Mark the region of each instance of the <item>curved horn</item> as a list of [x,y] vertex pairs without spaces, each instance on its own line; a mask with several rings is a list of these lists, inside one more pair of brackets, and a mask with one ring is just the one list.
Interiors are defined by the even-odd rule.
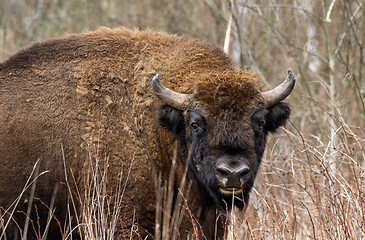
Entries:
[[171,106],[177,109],[182,110],[186,109],[190,95],[188,94],[181,94],[173,91],[165,87],[160,81],[160,76],[161,75],[157,74],[153,77],[152,82],[152,88],[154,92],[155,95],[162,101],[170,106]]
[[292,91],[294,87],[296,79],[295,78],[294,74],[291,69],[288,69],[288,75],[285,81],[279,85],[275,88],[271,90],[264,92],[261,93],[264,98],[266,101],[266,107],[268,108],[285,99]]

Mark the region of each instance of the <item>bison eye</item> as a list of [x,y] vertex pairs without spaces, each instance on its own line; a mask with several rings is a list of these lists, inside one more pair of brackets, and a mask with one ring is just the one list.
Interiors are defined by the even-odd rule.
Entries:
[[260,120],[258,123],[259,128],[260,127],[263,127],[265,125],[265,121],[264,120]]
[[191,128],[195,130],[200,126],[195,122],[194,122],[192,123],[191,124]]

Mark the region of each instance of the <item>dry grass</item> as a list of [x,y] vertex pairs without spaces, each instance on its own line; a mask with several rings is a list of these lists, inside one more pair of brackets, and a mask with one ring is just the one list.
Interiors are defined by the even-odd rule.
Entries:
[[[78,212],[81,217],[75,229],[79,231],[83,239],[102,239],[106,240],[113,239],[117,229],[120,225],[124,234],[124,229],[118,209],[122,208],[122,202],[124,194],[128,181],[133,162],[132,158],[128,171],[121,170],[118,184],[115,186],[108,186],[113,188],[115,194],[111,197],[107,188],[108,176],[108,171],[109,167],[108,158],[103,159],[98,155],[97,151],[89,151],[89,168],[83,184],[85,188],[81,189],[77,189],[77,199],[79,200],[81,212],[77,208],[76,212]],[[123,172],[127,172],[127,176],[123,177]],[[129,236],[124,235],[124,239],[129,239]],[[99,166],[101,162],[104,166]]]
[[[246,214],[235,212],[227,235],[228,239],[365,239],[365,233],[365,153],[364,59],[365,29],[365,1],[336,0],[307,1],[285,0],[279,1],[237,0],[232,2],[232,24],[229,53],[237,64],[257,71],[268,88],[284,80],[286,68],[290,67],[296,73],[298,81],[295,89],[289,100],[292,107],[291,121],[274,136],[270,137],[261,168],[253,190]],[[0,5],[0,61],[5,59],[31,42],[62,35],[66,32],[78,32],[102,26],[150,27],[167,31],[205,39],[223,47],[228,17],[228,1],[212,0],[142,1],[89,1],[81,0],[65,2],[35,0],[29,1],[19,1],[1,0]],[[96,239],[111,237],[117,216],[114,209],[108,208],[111,200],[118,205],[122,196],[123,183],[116,187],[121,196],[112,200],[103,194],[105,173],[97,165],[93,165],[90,177],[88,195],[83,196],[85,213],[80,221],[83,231],[88,237]],[[159,224],[170,224],[166,217],[161,212],[157,220]],[[168,233],[159,232],[158,228],[155,235],[164,238]],[[168,186],[161,186],[161,191],[167,192]],[[0,222],[0,230],[7,223]]]

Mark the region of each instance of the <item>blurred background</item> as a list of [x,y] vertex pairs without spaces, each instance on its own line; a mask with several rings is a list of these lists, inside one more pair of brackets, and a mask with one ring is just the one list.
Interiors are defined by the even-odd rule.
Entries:
[[228,28],[230,37],[225,48],[238,67],[252,70],[258,73],[268,89],[285,80],[287,68],[291,68],[297,76],[297,83],[293,93],[288,99],[292,109],[291,121],[275,135],[270,137],[262,165],[251,196],[250,205],[245,214],[237,213],[232,221],[229,239],[365,239],[365,133],[364,79],[365,73],[365,0],[271,0],[267,1],[251,0],[77,0],[70,1],[52,0],[0,0],[0,62],[5,60],[20,49],[34,42],[62,36],[68,33],[77,33],[96,29],[100,26],[115,27],[122,26],[141,29],[149,28],[205,40],[223,48]]

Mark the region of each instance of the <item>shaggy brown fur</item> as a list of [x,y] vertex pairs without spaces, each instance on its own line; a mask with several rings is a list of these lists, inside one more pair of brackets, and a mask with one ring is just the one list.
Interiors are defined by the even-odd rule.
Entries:
[[[254,131],[251,125],[251,116],[264,105],[256,75],[249,72],[236,72],[230,59],[219,49],[206,43],[166,34],[149,31],[132,31],[124,28],[114,29],[102,28],[95,31],[37,43],[21,51],[0,65],[0,206],[6,209],[19,195],[36,161],[40,159],[40,172],[49,171],[38,179],[35,196],[49,205],[54,186],[60,183],[56,203],[56,214],[60,219],[64,216],[68,192],[65,185],[64,158],[69,177],[72,170],[80,190],[84,188],[83,182],[88,168],[89,151],[97,148],[100,160],[105,162],[105,157],[109,158],[108,182],[113,188],[120,179],[120,169],[124,170],[123,177],[127,176],[128,167],[132,164],[130,176],[120,212],[125,229],[130,229],[134,213],[137,217],[141,235],[153,235],[155,220],[155,185],[157,173],[162,171],[163,179],[167,180],[177,136],[166,127],[157,127],[156,113],[162,104],[155,96],[151,88],[151,78],[158,72],[161,76],[161,80],[164,85],[180,93],[194,93],[194,101],[183,114],[187,117],[187,111],[198,109],[207,121],[209,146],[218,147],[244,148],[254,157]],[[217,204],[207,204],[199,191],[199,184],[195,185],[189,201],[193,213],[202,223],[207,239],[213,239]],[[188,216],[183,222],[181,228],[182,237],[193,230]],[[26,211],[30,190],[25,193],[18,209]],[[179,170],[185,165],[184,151],[179,149]],[[13,223],[8,229],[9,238],[18,230]],[[22,224],[25,214],[15,213],[15,220]],[[50,229],[49,238],[58,238],[57,229]],[[186,142],[190,137],[190,132],[184,129]],[[46,215],[46,209],[39,208],[40,214]],[[260,161],[253,163],[256,172]],[[222,236],[222,225],[217,232]],[[195,174],[189,174],[191,180]]]

